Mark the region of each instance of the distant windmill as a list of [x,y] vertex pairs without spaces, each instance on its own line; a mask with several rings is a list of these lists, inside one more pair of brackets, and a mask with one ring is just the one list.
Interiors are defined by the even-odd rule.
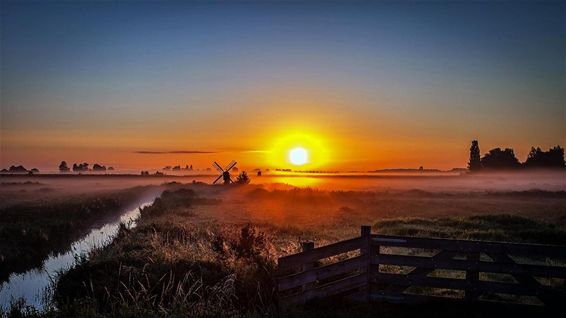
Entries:
[[223,184],[229,184],[234,182],[231,178],[230,173],[229,171],[233,168],[234,168],[237,163],[236,161],[232,160],[226,167],[224,170],[216,161],[213,164],[214,168],[221,174],[214,180],[213,184],[215,184],[221,179],[223,179]]

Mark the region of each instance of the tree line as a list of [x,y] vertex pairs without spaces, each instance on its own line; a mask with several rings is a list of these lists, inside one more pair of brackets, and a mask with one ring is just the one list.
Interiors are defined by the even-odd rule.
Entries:
[[15,166],[13,165],[8,168],[10,169],[4,169],[0,170],[0,173],[19,174],[38,174],[39,172],[39,170],[37,168],[27,169],[23,166],[21,165]]
[[89,168],[89,164],[85,162],[86,163],[78,163],[80,164],[74,163],[70,169],[66,161],[62,161],[58,167],[59,171],[63,173],[66,173],[72,170],[74,172],[89,172],[87,171],[100,172],[112,171],[115,169],[112,167],[107,167],[103,165],[100,165],[96,163],[92,166],[92,169]]
[[539,147],[532,147],[526,160],[522,163],[516,157],[512,148],[504,148],[506,149],[496,148],[492,149],[481,158],[478,140],[473,140],[470,149],[470,156],[468,166],[469,171],[491,170],[528,169],[562,169],[566,166],[564,158],[564,148],[557,146],[551,148],[546,152]]

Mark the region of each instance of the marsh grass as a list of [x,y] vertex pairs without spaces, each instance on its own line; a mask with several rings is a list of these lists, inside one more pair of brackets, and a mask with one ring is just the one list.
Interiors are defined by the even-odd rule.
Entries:
[[[441,305],[412,307],[387,304],[356,304],[338,300],[318,301],[294,308],[278,307],[274,277],[277,257],[300,252],[300,242],[313,241],[319,246],[358,236],[360,225],[374,223],[374,233],[415,236],[559,244],[565,242],[564,223],[549,221],[562,218],[564,194],[528,193],[526,199],[517,193],[505,194],[482,193],[469,195],[415,191],[399,193],[383,193],[340,191],[322,191],[306,189],[268,191],[259,187],[212,187],[199,184],[193,185],[171,184],[172,190],[166,191],[150,206],[144,208],[135,228],[121,227],[116,239],[105,247],[96,249],[58,280],[53,300],[57,309],[43,315],[94,317],[118,317],[200,316],[207,317],[238,316],[261,317],[266,316],[331,317],[350,316],[361,317],[378,315],[396,317],[408,315],[431,316],[440,309],[440,316],[477,316],[479,307],[469,308]],[[558,207],[557,214],[544,219],[524,216],[541,207],[547,207],[547,199]],[[353,253],[321,261],[320,265],[357,255]],[[518,209],[518,214],[499,214],[499,212]],[[439,272],[438,276],[462,275],[457,273]],[[451,211],[464,211],[469,207],[470,212],[465,216]],[[433,252],[414,250],[409,255]],[[411,269],[388,267],[393,272]],[[482,204],[475,205],[470,198]],[[391,219],[390,215],[403,216]]]
[[104,223],[108,220],[116,217],[129,204],[136,201],[148,191],[149,187],[138,187],[110,193],[100,193],[93,195],[78,196],[46,202],[20,204],[0,209],[0,268],[0,282],[6,281],[11,273],[22,273],[33,268],[38,268],[50,254],[58,254],[66,252],[73,242],[77,240],[91,229]]
[[[497,215],[481,215],[462,217],[445,217],[426,219],[417,218],[411,219],[406,218],[386,220],[378,222],[374,226],[380,234],[385,234],[420,237],[429,237],[474,240],[532,243],[566,245],[566,230],[563,226],[509,214],[499,214]],[[522,304],[539,305],[543,304],[535,297],[501,294],[487,294],[482,296],[482,299],[493,301],[504,301]],[[417,287],[408,288],[406,292],[419,294],[460,298],[464,297],[463,291],[455,290],[443,290],[432,288]],[[510,255],[512,259],[518,263],[558,266],[566,266],[564,260],[536,257]],[[500,273],[479,273],[480,280],[510,283],[519,283],[511,275]],[[465,279],[466,273],[462,271],[450,270],[435,270],[428,276],[461,279]],[[418,249],[409,249],[409,253],[398,248],[386,248],[386,253],[406,255],[431,256],[427,251],[418,251]],[[406,274],[414,268],[387,266],[379,269],[390,273]],[[566,290],[565,282],[561,279],[545,279],[544,284]],[[494,261],[486,255],[480,254],[481,261]]]
[[563,226],[527,218],[522,216],[507,214],[496,214],[494,215],[481,215],[461,217],[445,217],[424,219],[420,218],[413,218],[391,219],[377,222],[374,227],[378,233],[407,236],[444,238],[476,240],[554,244],[566,245],[566,228]]
[[250,224],[241,228],[227,227],[214,223],[195,225],[184,217],[184,221],[172,222],[171,216],[179,218],[178,211],[198,205],[214,204],[214,200],[198,197],[193,190],[179,189],[175,191],[166,191],[150,206],[142,209],[138,226],[133,229],[122,228],[116,239],[108,246],[93,251],[89,256],[89,260],[78,264],[59,279],[55,300],[59,308],[73,308],[72,304],[87,299],[94,300],[97,314],[108,315],[118,312],[131,314],[142,313],[150,315],[231,316],[244,311],[269,311],[275,302],[275,284],[273,278],[275,263],[265,236]]

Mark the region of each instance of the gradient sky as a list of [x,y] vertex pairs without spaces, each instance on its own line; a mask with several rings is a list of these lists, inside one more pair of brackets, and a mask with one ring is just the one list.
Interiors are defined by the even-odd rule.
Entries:
[[[322,168],[346,170],[425,166],[440,168],[465,167],[471,139],[479,138],[482,154],[494,147],[513,147],[522,162],[532,145],[544,147],[565,144],[566,38],[566,7],[564,2],[360,2],[207,3],[203,2],[18,2],[1,1],[1,101],[1,167],[18,164],[53,170],[59,162],[98,162],[127,169],[149,168],[188,163],[207,168],[211,160],[237,159],[245,167],[271,167],[283,165],[268,158],[274,143],[288,135],[303,134],[319,140],[330,153]],[[206,151],[214,154],[174,153],[142,154],[137,152]]]

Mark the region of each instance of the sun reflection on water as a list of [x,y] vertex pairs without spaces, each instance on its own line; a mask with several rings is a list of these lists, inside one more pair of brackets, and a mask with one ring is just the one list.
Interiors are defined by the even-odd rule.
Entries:
[[303,187],[301,188],[310,187],[314,187],[320,185],[322,181],[320,178],[311,177],[297,176],[282,176],[278,177],[274,177],[273,180],[274,183],[278,183],[287,184],[296,187]]

